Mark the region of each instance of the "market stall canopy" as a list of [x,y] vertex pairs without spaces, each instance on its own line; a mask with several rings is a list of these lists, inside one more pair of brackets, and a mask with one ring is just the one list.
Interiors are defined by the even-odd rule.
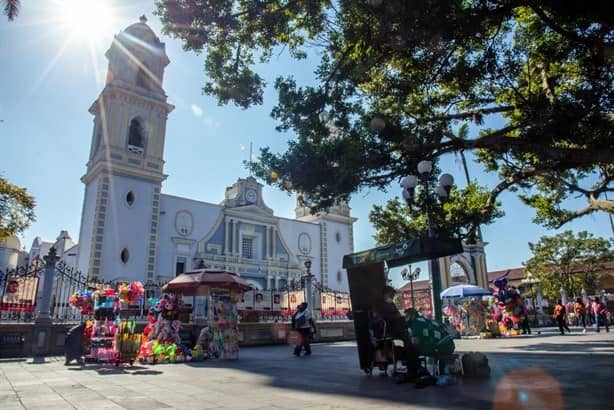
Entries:
[[205,269],[194,271],[181,274],[167,283],[162,288],[162,292],[175,293],[180,293],[186,296],[203,296],[208,295],[210,288],[221,288],[242,291],[248,291],[252,289],[251,285],[241,277],[233,273],[222,270]]
[[466,284],[460,284],[448,288],[444,290],[440,293],[440,298],[457,298],[477,296],[481,296],[492,295],[492,292],[486,289],[482,288],[478,286]]

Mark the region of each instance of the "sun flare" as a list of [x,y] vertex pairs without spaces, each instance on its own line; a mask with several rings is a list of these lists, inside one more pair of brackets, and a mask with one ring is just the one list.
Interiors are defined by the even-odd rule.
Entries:
[[109,0],[55,0],[58,10],[60,24],[72,35],[91,42],[96,42],[101,40],[106,36],[111,36],[114,17],[113,8]]

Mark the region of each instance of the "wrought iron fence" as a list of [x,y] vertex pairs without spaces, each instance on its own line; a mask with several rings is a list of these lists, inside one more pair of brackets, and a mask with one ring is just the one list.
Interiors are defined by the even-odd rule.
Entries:
[[[55,278],[54,295],[51,314],[53,320],[58,321],[80,321],[90,317],[87,315],[83,315],[76,309],[69,305],[69,300],[74,293],[88,291],[86,290],[94,291],[108,289],[112,289],[116,290],[123,284],[130,283],[126,281],[105,281],[95,277],[91,278],[60,261],[56,266]],[[161,288],[164,283],[153,282],[149,282],[143,285],[144,291],[144,296],[137,304],[126,304],[120,301],[120,316],[127,318],[133,318],[137,320],[142,320],[146,319],[151,303],[148,301],[152,298],[159,298],[161,294]]]
[[[77,270],[60,260],[55,264],[55,268],[47,271],[45,262],[37,258],[30,265],[0,272],[0,321],[33,321],[36,316],[36,308],[43,300],[42,291],[45,275],[50,274],[54,277],[49,297],[50,305],[50,316],[53,321],[60,322],[82,321],[89,318],[68,304],[72,295],[79,292],[102,290],[108,288],[117,290],[121,284],[127,282],[117,281],[106,281],[91,277]],[[271,290],[255,290],[244,293],[238,303],[238,308],[244,322],[258,322],[289,321],[297,306],[305,300],[305,288],[296,286],[283,291]],[[346,319],[351,308],[349,294],[328,289],[315,282],[313,290],[314,300],[313,313],[317,320],[337,320]],[[145,296],[138,303],[130,305],[120,302],[120,316],[144,321],[151,306],[150,298],[160,298],[162,283],[144,283]],[[196,297],[191,301],[185,300],[193,305],[195,317],[204,312],[206,302],[203,297]]]
[[6,270],[7,271],[0,271],[0,320],[21,321],[28,322],[34,320],[38,287],[44,267],[44,263],[39,258],[28,265]]

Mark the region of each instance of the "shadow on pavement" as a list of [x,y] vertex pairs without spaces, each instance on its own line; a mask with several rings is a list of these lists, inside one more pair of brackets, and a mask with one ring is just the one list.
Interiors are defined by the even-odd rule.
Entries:
[[[443,387],[433,386],[417,390],[413,384],[397,384],[389,377],[378,376],[375,370],[373,376],[368,376],[359,368],[356,347],[350,343],[314,345],[312,357],[293,357],[289,346],[274,346],[242,349],[240,359],[236,361],[209,361],[184,365],[199,368],[230,368],[266,376],[270,385],[279,388],[339,396],[347,396],[349,400],[358,398],[386,400],[393,403],[418,405],[436,408],[477,409],[492,409],[496,399],[498,405],[510,405],[512,409],[524,404],[531,408],[544,408],[543,403],[556,403],[558,399],[567,408],[574,408],[581,405],[586,408],[596,408],[607,402],[611,370],[614,365],[614,355],[573,355],[562,353],[569,345],[546,344],[542,343],[537,345],[551,345],[548,352],[538,354],[534,352],[521,353],[505,352],[487,353],[492,372],[490,378],[481,380],[460,378],[457,384]],[[595,346],[603,346],[609,343],[594,342],[582,347],[588,351]],[[543,380],[549,377],[551,381],[545,385]],[[523,371],[534,369],[525,376]]]
[[67,366],[67,369],[73,371],[94,371],[101,375],[115,375],[119,374],[138,375],[158,375],[163,374],[163,371],[153,370],[147,367],[137,366],[130,366],[121,364],[118,366],[112,363],[106,364],[97,363],[95,364],[78,365],[72,366]]

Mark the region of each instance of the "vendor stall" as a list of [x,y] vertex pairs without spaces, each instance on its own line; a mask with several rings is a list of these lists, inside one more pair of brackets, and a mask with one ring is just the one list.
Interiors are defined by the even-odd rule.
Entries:
[[207,350],[204,356],[231,359],[238,359],[239,348],[238,344],[239,340],[237,305],[243,292],[251,290],[251,286],[242,278],[233,273],[220,270],[203,269],[197,271],[181,274],[163,286],[162,291],[189,296],[205,296],[207,300],[207,312],[206,319],[208,326],[207,332],[211,335],[207,346],[199,346],[199,349]]
[[[73,359],[79,359],[80,354],[84,353],[85,357],[98,362],[114,363],[118,365],[124,362],[132,364],[135,360],[141,341],[141,335],[134,332],[135,321],[119,321],[123,306],[139,303],[143,296],[143,285],[139,282],[133,282],[128,285],[122,283],[117,290],[109,288],[99,289],[92,288],[85,291],[77,292],[71,296],[69,303],[71,307],[78,309],[84,320],[93,314],[94,320],[86,320],[82,326],[76,326],[75,330],[80,329],[83,349],[76,353],[74,348],[66,351],[66,361],[68,365]],[[71,346],[79,346],[77,342],[72,342]],[[76,339],[77,335],[70,335]]]

